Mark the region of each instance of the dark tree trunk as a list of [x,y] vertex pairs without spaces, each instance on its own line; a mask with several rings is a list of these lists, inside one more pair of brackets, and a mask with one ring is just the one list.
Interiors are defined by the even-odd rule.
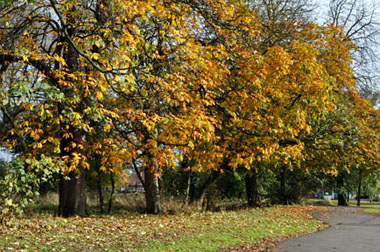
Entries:
[[287,196],[286,187],[287,171],[286,166],[283,166],[282,169],[280,179],[281,179],[280,184],[280,200],[283,205],[287,205],[288,204],[288,200]]
[[100,211],[103,215],[104,211],[104,202],[102,190],[102,185],[100,175],[98,172],[97,181],[97,188],[98,190],[99,202]]
[[[134,160],[132,161],[132,165],[134,169],[139,180],[145,189],[145,184],[144,180],[141,175],[141,173],[136,164]],[[137,189],[137,185],[136,183],[136,187]]]
[[115,189],[115,183],[113,175],[113,173],[110,173],[111,187],[111,192],[108,205],[108,213],[110,213],[112,208],[112,204],[113,196]]
[[344,194],[343,194],[342,190],[344,183],[344,181],[343,174],[339,174],[337,178],[338,197],[338,206],[346,206],[348,205]]
[[344,194],[339,193],[338,196],[338,206],[346,206],[348,205],[345,197]]
[[190,188],[191,190],[192,173],[192,170],[189,170],[187,173],[186,192],[185,190],[185,205],[188,205],[190,203],[191,197],[190,192],[191,192]]
[[362,169],[360,169],[359,172],[359,180],[358,184],[357,197],[357,206],[360,206],[361,194],[362,178]]
[[252,173],[245,174],[245,183],[246,191],[248,206],[252,207],[256,207],[257,205],[258,198],[257,181],[257,176],[256,169],[254,168],[251,169]]
[[144,176],[145,176],[144,180],[145,184],[144,188],[145,190],[146,208],[146,212],[149,214],[157,214],[161,212],[161,206],[159,188],[158,177],[155,173],[153,169],[153,172],[149,167],[145,167],[144,172]]
[[87,215],[85,181],[85,174],[82,168],[79,173],[75,172],[70,172],[67,177],[70,179],[65,179],[62,175],[59,184],[59,205],[57,215],[64,217],[68,217],[76,215],[83,216]]
[[[57,214],[58,216],[67,217],[78,215],[83,216],[87,215],[86,191],[85,174],[84,168],[80,164],[75,170],[66,175],[67,179],[63,176],[60,177],[58,188],[59,192],[59,204]],[[64,139],[61,140],[61,157],[69,156],[71,158],[72,152],[81,153],[83,150],[76,148],[72,150],[66,150],[66,147],[70,146],[71,142],[81,143],[84,147],[85,145],[84,137],[81,136],[82,132],[75,132],[70,126],[69,132],[73,132],[74,138]]]
[[[86,195],[85,174],[83,167],[79,164],[74,171],[71,171],[67,176],[70,180],[64,179],[62,176],[59,182],[59,197],[58,216],[68,217],[76,215],[82,216],[87,215]],[[69,165],[73,157],[73,153],[85,154],[83,148],[72,147],[72,143],[74,143],[78,146],[86,147],[86,136],[84,130],[75,129],[69,121],[65,125],[60,126],[63,128],[67,127],[67,131],[71,136],[65,138],[61,136],[60,148],[61,150],[61,158],[68,158],[67,166]],[[73,72],[78,71],[78,63],[79,55],[77,51],[70,43],[67,37],[63,36],[58,40],[62,41],[61,45],[64,52],[64,56],[69,72],[73,73]],[[77,112],[82,112],[84,108],[84,104],[80,102],[73,104],[68,104],[62,103],[58,104],[60,115],[67,105]],[[61,91],[64,93],[65,97],[72,97],[75,93],[74,89],[69,86],[60,86]],[[72,29],[68,29],[68,36],[71,37],[76,32]],[[74,17],[67,17],[68,24],[72,21]],[[68,78],[64,79],[69,82],[75,82],[76,80]],[[55,68],[61,67],[58,63]]]
[[189,201],[190,203],[194,202],[197,198],[197,189],[194,183],[194,179],[196,175],[197,174],[193,172],[191,178],[190,182],[191,182],[189,186]]

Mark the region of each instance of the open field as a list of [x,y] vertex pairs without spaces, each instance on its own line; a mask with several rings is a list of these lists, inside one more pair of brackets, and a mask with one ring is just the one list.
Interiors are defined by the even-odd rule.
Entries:
[[8,227],[0,229],[0,251],[217,251],[222,248],[234,247],[244,244],[260,243],[264,238],[293,236],[299,234],[314,232],[323,229],[325,225],[311,217],[313,211],[320,211],[321,208],[307,206],[303,207],[297,206],[278,207],[250,209],[226,212],[165,215],[137,215],[92,216],[85,218],[78,217],[67,219],[54,217],[50,214],[36,214],[16,220]]

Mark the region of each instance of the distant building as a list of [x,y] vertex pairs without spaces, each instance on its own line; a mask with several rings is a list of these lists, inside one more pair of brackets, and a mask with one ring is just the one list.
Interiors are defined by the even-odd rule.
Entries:
[[[128,187],[128,192],[145,192],[144,188],[137,174],[133,173],[133,175],[132,173],[128,179],[129,180]],[[141,171],[140,175],[144,180],[144,173],[142,172]]]

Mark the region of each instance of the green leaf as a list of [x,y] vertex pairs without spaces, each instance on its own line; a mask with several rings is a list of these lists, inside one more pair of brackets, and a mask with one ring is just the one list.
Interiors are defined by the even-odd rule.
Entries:
[[2,214],[4,214],[4,215],[8,213],[9,212],[9,208],[5,207],[7,208],[3,208],[2,210]]

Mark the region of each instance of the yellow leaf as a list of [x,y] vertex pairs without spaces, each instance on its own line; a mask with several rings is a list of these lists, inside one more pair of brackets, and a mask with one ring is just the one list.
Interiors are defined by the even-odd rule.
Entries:
[[104,127],[104,132],[110,132],[111,128],[111,125],[107,123]]

